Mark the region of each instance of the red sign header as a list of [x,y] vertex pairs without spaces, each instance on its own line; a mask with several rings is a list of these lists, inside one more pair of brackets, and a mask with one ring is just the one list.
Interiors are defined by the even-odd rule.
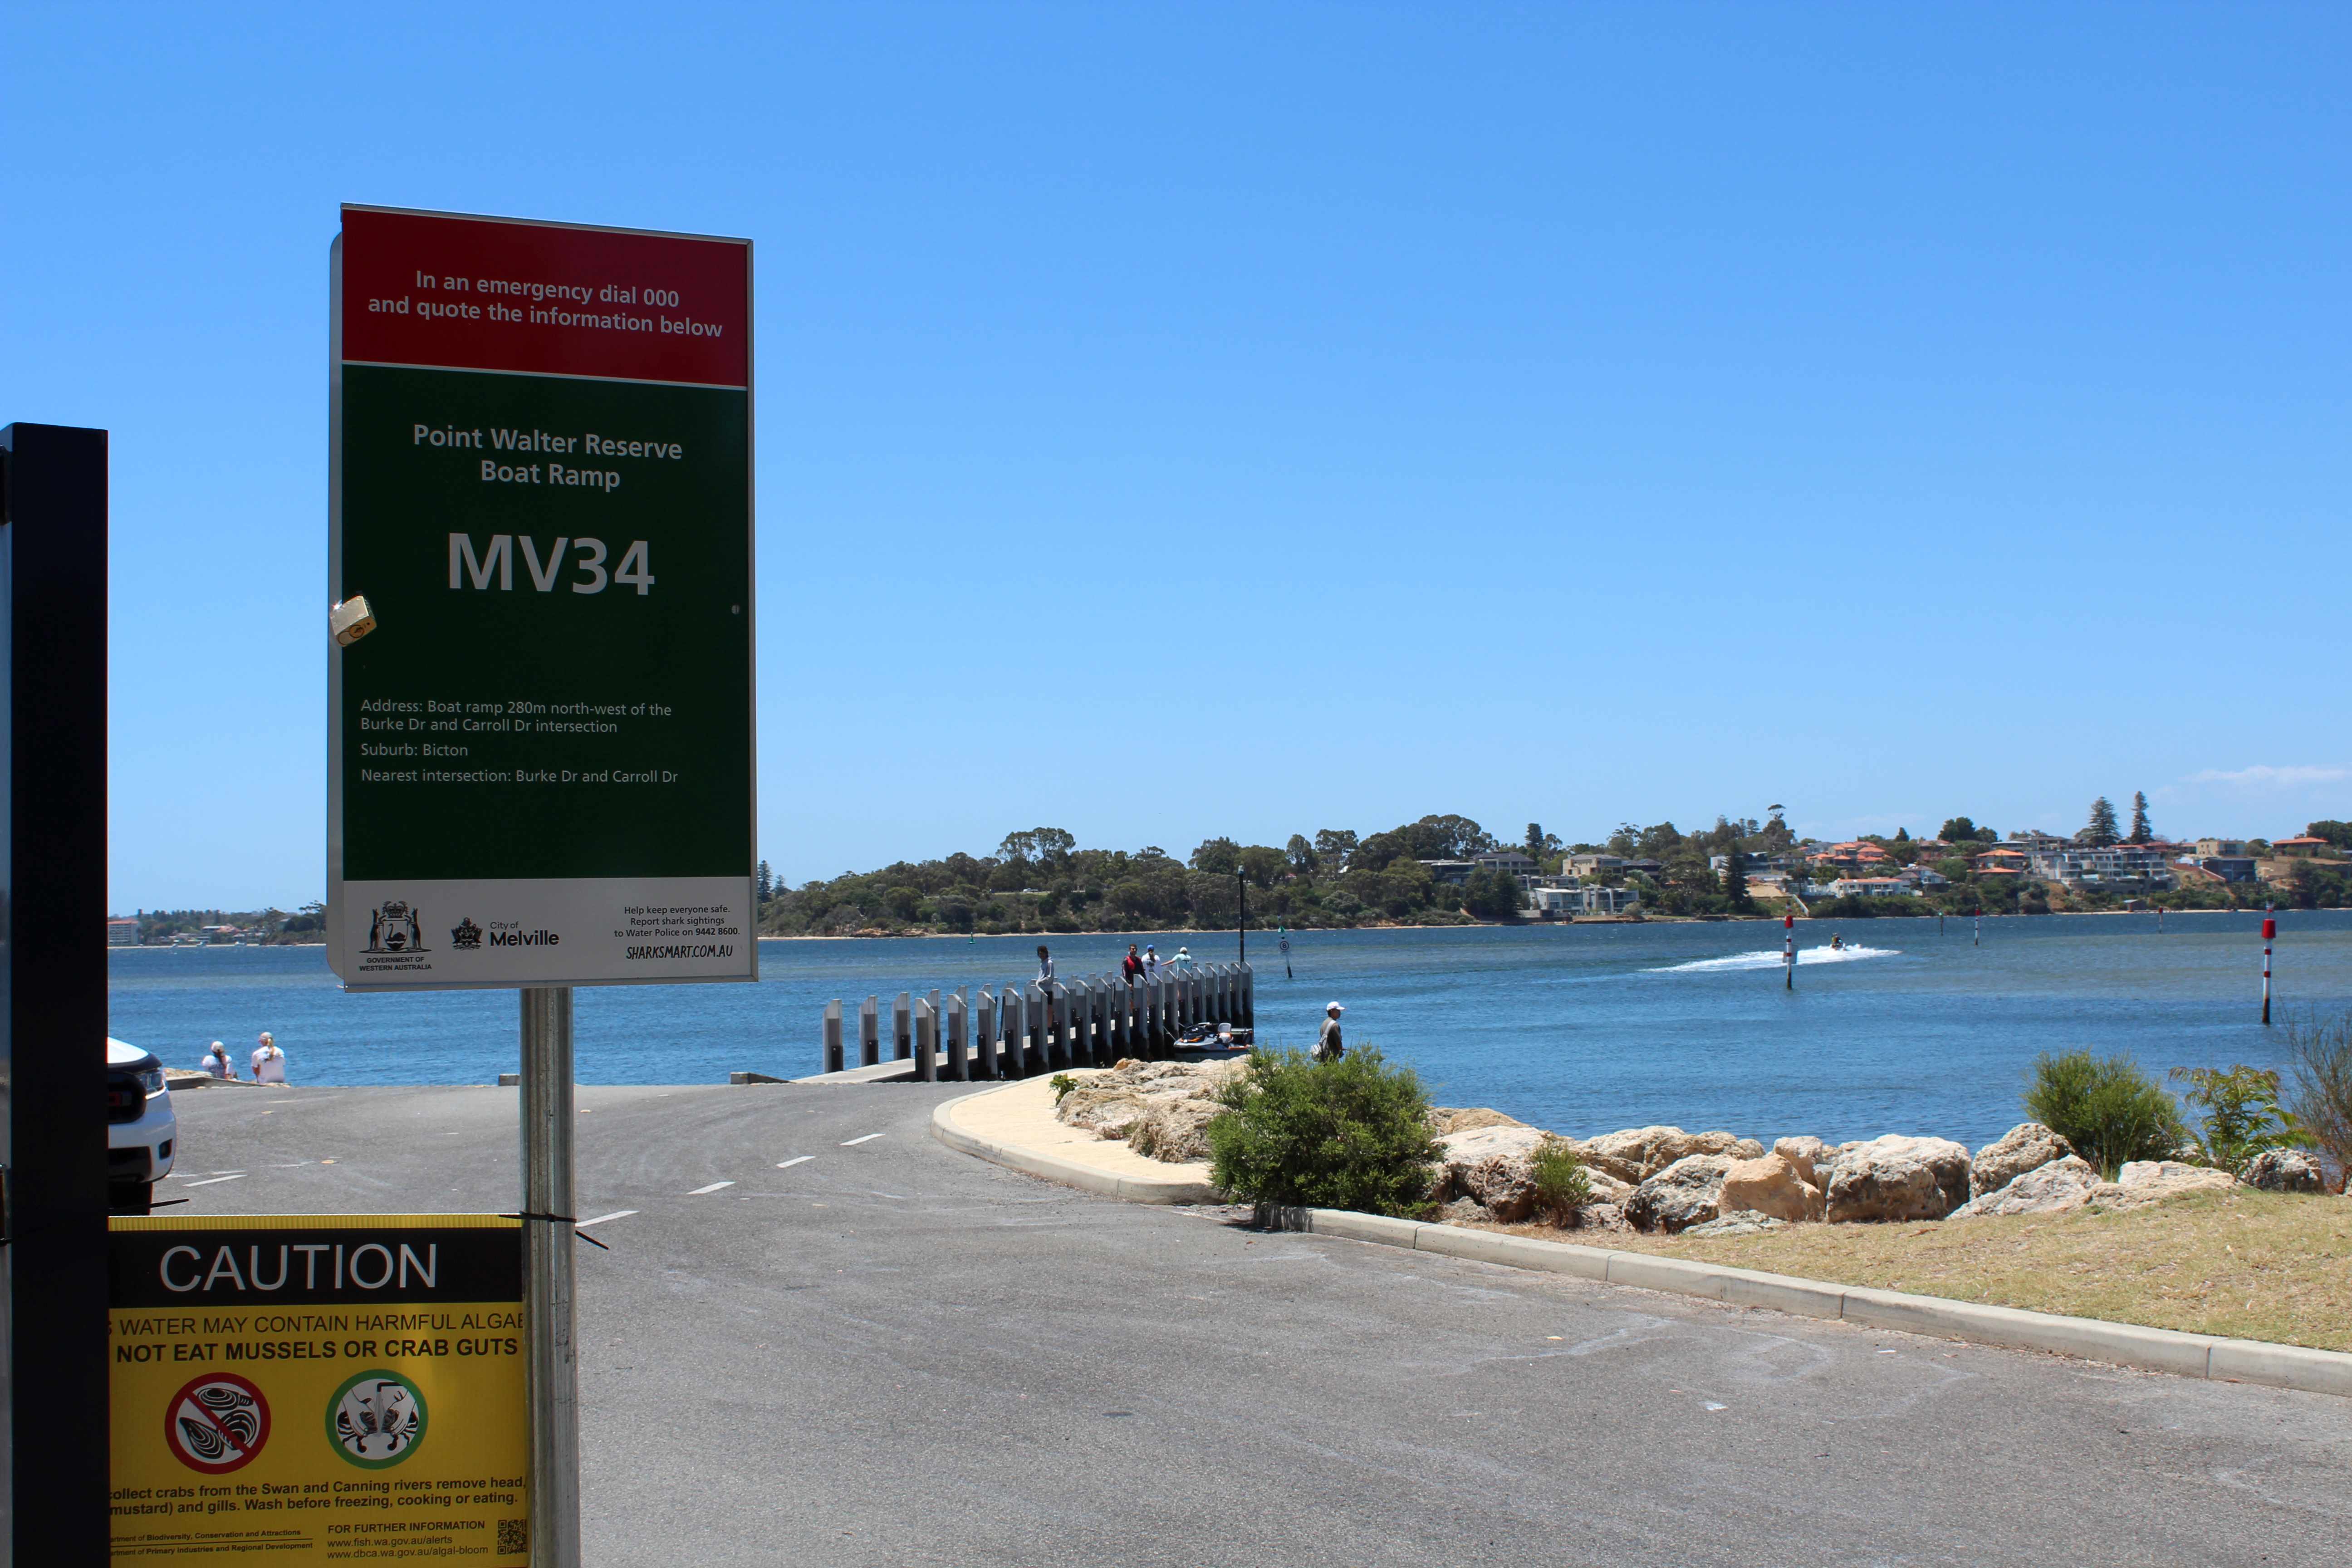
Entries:
[[750,380],[751,251],[749,242],[453,216],[346,207],[342,213],[341,357],[351,362],[743,387]]

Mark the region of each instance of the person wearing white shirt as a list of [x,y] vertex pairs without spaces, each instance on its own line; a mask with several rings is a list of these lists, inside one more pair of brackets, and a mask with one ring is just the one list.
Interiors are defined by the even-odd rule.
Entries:
[[251,1054],[250,1064],[255,1082],[282,1084],[287,1081],[284,1053],[275,1045],[273,1036],[267,1030],[260,1034],[257,1049]]
[[199,1065],[200,1070],[215,1079],[235,1080],[236,1075],[223,1042],[215,1039]]

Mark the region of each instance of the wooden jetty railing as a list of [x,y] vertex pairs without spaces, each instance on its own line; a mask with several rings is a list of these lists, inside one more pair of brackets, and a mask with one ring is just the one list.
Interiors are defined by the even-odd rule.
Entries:
[[[1155,976],[1130,983],[1116,973],[1055,981],[1050,999],[1037,982],[951,992],[899,993],[888,1009],[893,1059],[913,1058],[913,1077],[920,1081],[1018,1079],[1075,1067],[1108,1067],[1123,1058],[1159,1058],[1174,1055],[1180,1036],[1202,1022],[1251,1028],[1254,1023],[1254,971],[1247,963],[1198,963],[1183,969],[1162,968]],[[882,1065],[881,998],[869,994],[856,1008],[857,1067]],[[822,1074],[847,1069],[844,1002],[829,1001],[823,1020]]]

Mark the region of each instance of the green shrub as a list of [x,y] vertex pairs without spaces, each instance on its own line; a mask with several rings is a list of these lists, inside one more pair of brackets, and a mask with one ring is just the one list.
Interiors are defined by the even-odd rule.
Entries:
[[2337,1183],[2352,1166],[2352,1010],[2324,1019],[2315,1012],[2287,1021],[2287,1042],[2294,1066],[2294,1079],[2288,1104],[2291,1130],[2299,1142],[2316,1148],[2333,1167]]
[[1247,1072],[1220,1087],[1214,1098],[1226,1110],[1207,1126],[1214,1183],[1234,1198],[1256,1205],[1262,1217],[1273,1206],[1320,1206],[1402,1215],[1424,1205],[1439,1149],[1427,1126],[1428,1100],[1412,1070],[1389,1067],[1377,1048],[1359,1046],[1338,1061],[1318,1064],[1299,1051],[1253,1050]]
[[1547,1135],[1531,1156],[1536,1189],[1535,1212],[1560,1226],[1573,1224],[1591,1197],[1591,1182],[1583,1163],[1564,1141]]
[[1055,1102],[1057,1107],[1065,1097],[1078,1086],[1078,1081],[1066,1073],[1055,1073],[1049,1080],[1049,1086],[1055,1094]]
[[2113,1181],[2126,1162],[2172,1158],[2189,1133],[2173,1100],[2125,1056],[2096,1059],[2085,1049],[2057,1055],[2044,1053],[2037,1059],[2024,1100],[2027,1113],[2066,1138],[2082,1156]]
[[2192,1085],[2181,1097],[2188,1105],[2206,1110],[2197,1142],[2201,1163],[2234,1173],[2258,1152],[2296,1142],[2284,1124],[2279,1098],[2281,1079],[2277,1072],[2241,1064],[2228,1069],[2174,1068],[2168,1075],[2170,1080]]

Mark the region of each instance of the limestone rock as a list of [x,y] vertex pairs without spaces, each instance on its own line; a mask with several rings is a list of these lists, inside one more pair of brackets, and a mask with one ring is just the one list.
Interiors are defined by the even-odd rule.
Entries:
[[1953,1212],[1950,1218],[2061,1213],[2084,1207],[2103,1185],[2096,1169],[2071,1152],[2056,1160],[2024,1172],[1996,1191],[1982,1194]]
[[1971,1164],[1970,1191],[1972,1198],[1998,1192],[2023,1173],[2076,1153],[2068,1140],[2040,1122],[2027,1122],[2014,1127],[1997,1141],[1979,1150]]
[[1721,1186],[1719,1201],[1723,1212],[1755,1211],[1782,1221],[1819,1220],[1823,1215],[1825,1200],[1821,1189],[1805,1180],[1795,1162],[1777,1152],[1756,1158],[1737,1159],[1727,1166]]
[[1427,1116],[1433,1134],[1438,1136],[1494,1127],[1521,1127],[1527,1124],[1490,1108],[1432,1108]]
[[2094,1199],[2104,1206],[2126,1210],[2147,1206],[2197,1192],[2232,1189],[2237,1181],[2229,1172],[2172,1161],[2126,1163],[2121,1169],[2117,1184],[2102,1184]]
[[1717,1237],[1759,1234],[1785,1227],[1787,1223],[1784,1219],[1751,1209],[1727,1211],[1718,1218],[1691,1226],[1682,1233],[1685,1237]]
[[1224,1110],[1210,1099],[1156,1099],[1129,1130],[1126,1141],[1139,1152],[1169,1163],[1207,1161],[1212,1156],[1206,1135],[1208,1125]]
[[1626,1218],[1638,1229],[1675,1233],[1719,1216],[1719,1194],[1725,1175],[1734,1162],[1727,1154],[1695,1153],[1680,1158],[1637,1185],[1623,1206]]
[[1127,1088],[1087,1086],[1073,1089],[1062,1096],[1055,1110],[1055,1119],[1066,1125],[1092,1131],[1104,1138],[1124,1138],[1148,1108],[1145,1098]]
[[[1631,1232],[1634,1228],[1625,1217],[1622,1202],[1596,1202],[1586,1205],[1577,1216],[1575,1227],[1581,1231],[1604,1231]],[[1631,1188],[1624,1188],[1623,1192],[1630,1196]]]
[[1829,1155],[1830,1150],[1820,1138],[1808,1136],[1779,1138],[1772,1147],[1772,1152],[1790,1162],[1797,1170],[1800,1179],[1818,1187],[1825,1184],[1824,1178],[1816,1171],[1816,1164]]
[[1888,1135],[1842,1149],[1826,1191],[1826,1218],[1832,1223],[1879,1221],[1939,1220],[1969,1200],[1970,1156],[1965,1146],[1946,1139]]
[[1622,1205],[1630,1198],[1634,1189],[1633,1185],[1604,1172],[1588,1166],[1585,1172],[1591,1194],[1590,1203]]
[[1700,1154],[1751,1158],[1763,1154],[1761,1144],[1721,1131],[1691,1133],[1675,1126],[1654,1126],[1603,1134],[1590,1140],[1568,1142],[1587,1165],[1631,1183],[1640,1183],[1688,1155]]
[[1224,1082],[1246,1071],[1246,1062],[1145,1061],[1128,1058],[1110,1069],[1073,1074],[1077,1085],[1060,1097],[1054,1112],[1058,1121],[1106,1139],[1136,1140],[1137,1129],[1164,1107],[1183,1103],[1196,1108],[1160,1118],[1155,1131],[1142,1136],[1156,1146],[1163,1141],[1170,1146],[1200,1152],[1163,1156],[1176,1161],[1208,1158],[1198,1131],[1219,1109],[1209,1099]]
[[2305,1152],[2284,1149],[2272,1149],[2262,1152],[2247,1162],[2238,1173],[2238,1180],[2263,1191],[2315,1194],[2326,1192],[2325,1175],[2319,1162]]
[[1532,1154],[1548,1135],[1540,1130],[1517,1124],[1476,1128],[1441,1136],[1439,1191],[1446,1196],[1470,1198],[1484,1206],[1495,1219],[1513,1224],[1530,1215],[1536,1195]]

